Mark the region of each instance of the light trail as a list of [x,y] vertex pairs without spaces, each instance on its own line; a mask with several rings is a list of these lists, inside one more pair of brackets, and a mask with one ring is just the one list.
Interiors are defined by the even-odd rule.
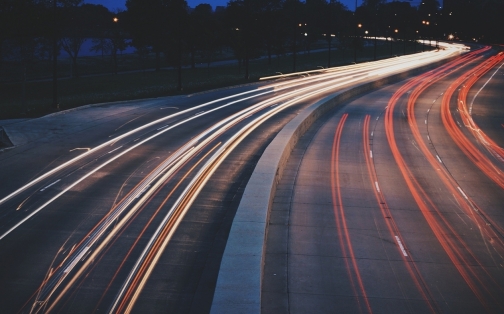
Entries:
[[[348,117],[347,113],[342,115],[337,127],[333,142],[331,162],[331,186],[332,200],[338,233],[338,237],[344,260],[346,265],[346,269],[353,291],[355,297],[357,298],[361,295],[364,302],[364,308],[367,313],[372,313],[372,311],[362,279],[352,245],[350,235],[348,230],[342,198],[339,171],[339,155],[341,136],[345,122]],[[361,303],[358,302],[359,309],[362,313]],[[359,289],[360,295],[357,291],[357,284]]]
[[[420,293],[432,313],[438,313],[439,309],[431,292],[428,286],[420,272],[412,256],[410,256],[404,240],[386,201],[384,194],[379,189],[377,190],[372,189],[383,218],[389,232],[390,237],[396,239],[400,253],[401,258],[405,266],[417,289]],[[378,182],[378,179],[372,156],[367,154],[366,151],[371,149],[371,144],[369,136],[370,115],[365,116],[363,128],[363,147],[364,155],[371,185]]]
[[[175,215],[181,208],[179,204],[184,204],[186,197],[191,197],[190,204],[196,197],[203,186],[199,182],[200,174],[198,174],[189,185],[184,193],[179,198],[168,214],[156,233],[151,239],[151,245],[146,248],[138,260],[136,265],[132,270],[126,281],[123,285],[118,295],[109,312],[111,313],[116,312],[131,311],[135,302],[144,286],[161,254],[175,230],[165,229],[170,225],[176,226],[179,222],[175,224],[171,222],[170,217]],[[213,164],[209,161],[200,172],[203,173],[208,167],[212,167],[212,173],[224,159],[247,135],[264,122],[277,113],[290,106],[319,94],[323,93],[336,87],[332,85],[324,89],[316,88],[316,91],[304,95],[289,101],[278,106],[253,121],[239,131],[217,152],[213,158],[219,158],[218,164]],[[270,103],[278,101],[276,99],[271,99],[262,106],[271,108]],[[197,189],[198,193],[192,193],[192,189]],[[179,220],[183,218],[183,214],[177,216]],[[159,243],[163,240],[162,245],[154,245],[154,243]],[[189,207],[184,207],[183,213],[187,211]],[[205,182],[209,179],[210,175],[205,178]],[[155,251],[157,258],[152,257]],[[194,186],[198,183],[200,185]]]
[[256,93],[255,95],[245,97],[229,103],[229,105],[241,102],[297,86],[321,80],[334,78],[336,76],[345,76],[357,70],[365,72],[373,68],[387,68],[392,64],[402,63],[404,66],[403,70],[407,69],[413,64],[427,64],[445,59],[454,54],[460,53],[461,49],[451,49],[442,54],[433,55],[428,52],[415,55],[405,56],[391,60],[387,59],[369,63],[331,69],[327,71],[328,73],[315,77],[299,79],[294,82],[284,82],[267,85],[258,90],[252,90],[239,93],[224,97],[177,112],[143,125],[111,139],[93,148],[89,149],[84,153],[54,168],[0,199],[0,205],[15,196],[52,175],[70,166],[80,160],[88,156],[113,143],[170,119],[214,104],[250,94]]
[[[474,97],[469,108],[467,106],[467,96],[472,86],[485,74],[504,60],[504,55],[502,52],[495,56],[489,60],[488,64],[478,68],[462,87],[459,92],[458,101],[458,105],[459,113],[465,127],[469,130],[476,140],[486,148],[499,162],[504,163],[504,149],[494,142],[487,134],[482,131],[472,118],[472,107],[475,100],[478,95],[502,67],[504,63],[501,64],[493,74],[478,91]],[[504,175],[498,166],[488,164],[491,160],[484,160],[484,161],[489,169],[493,168],[501,178]]]
[[[494,281],[465,242],[435,205],[417,181],[402,156],[399,150],[395,139],[393,123],[393,110],[400,97],[417,84],[420,84],[420,88],[415,89],[418,91],[437,77],[439,77],[438,73],[428,74],[410,81],[401,87],[393,96],[386,111],[385,121],[387,137],[395,160],[406,182],[408,187],[428,224],[455,267],[466,283],[483,306],[490,311],[487,295],[495,301],[497,300],[487,285],[485,285],[472,266],[473,263],[479,266],[486,275],[490,282]],[[410,116],[408,120],[412,126],[412,130],[415,134],[417,128],[415,118]],[[431,153],[425,155],[433,166],[436,162]],[[415,97],[416,92],[413,92],[411,97]],[[413,111],[409,107],[409,115]],[[433,169],[438,169],[437,164]],[[451,186],[446,185],[448,189]],[[459,195],[457,192],[453,195]],[[441,177],[442,180],[447,178]],[[423,143],[422,139],[419,143]]]
[[[167,159],[144,179],[95,226],[88,235],[91,240],[83,239],[69,254],[63,263],[53,271],[40,290],[40,296],[43,301],[36,301],[42,309],[66,278],[77,266],[82,257],[86,257],[88,252],[92,252],[50,306],[49,310],[53,310],[57,303],[96,258],[128,222],[139,209],[180,167],[193,157],[197,151],[238,123],[267,108],[271,110],[256,119],[224,145],[208,162],[188,186],[170,212],[180,213],[174,223],[169,217],[166,221],[171,227],[155,240],[157,244],[155,252],[159,257],[176,227],[196,197],[215,169],[240,141],[255,128],[275,114],[302,101],[333,92],[338,89],[368,79],[372,76],[389,74],[415,66],[441,60],[457,52],[451,51],[444,54],[399,58],[389,61],[356,66],[352,69],[340,70],[314,77],[305,78],[292,82],[284,82],[263,87],[268,90],[249,91],[222,98],[161,118],[118,136],[47,172],[0,200],[0,204],[61,170],[111,144],[151,127],[158,128],[154,134],[121,151],[71,184],[1,236],[0,240],[64,193],[72,188],[97,171],[141,145],[174,128],[195,119],[232,105],[276,92],[285,91],[297,87],[297,89],[271,98],[242,110],[215,124],[182,147],[178,152]],[[214,108],[205,110],[174,124],[159,126],[167,120],[204,107],[241,96],[245,96]],[[127,307],[131,309],[157,261],[156,257],[148,261],[148,266],[141,264],[151,270],[138,278],[142,284],[135,288],[134,296]],[[102,240],[98,241],[120,215],[125,215]],[[404,64],[403,68],[392,66],[396,61]],[[130,210],[126,209],[140,198],[140,199]],[[109,153],[119,151],[119,147]],[[306,87],[300,87],[305,84],[312,84]],[[278,105],[271,109],[272,104]],[[91,248],[96,244],[97,248]],[[133,142],[140,140],[136,138]]]
[[[375,69],[380,74],[372,74],[372,76],[394,73],[400,70],[398,67],[391,67],[392,63],[398,63],[403,65],[403,70],[419,65],[441,60],[455,53],[454,51],[448,51],[445,55],[438,54],[433,56],[427,54],[419,57],[413,55],[395,59],[355,66],[350,66],[344,70],[333,71],[315,78],[305,78],[292,82],[285,82],[265,87],[266,89],[273,88],[270,90],[229,102],[223,105],[188,118],[171,126],[163,128],[153,135],[141,141],[110,159],[86,174],[77,180],[62,191],[26,216],[0,236],[0,241],[43,209],[68,191],[103,167],[122,156],[143,144],[177,127],[201,116],[206,115],[234,104],[248,100],[271,93],[280,91],[292,88],[301,84],[311,83],[311,85],[302,89],[298,89],[288,94],[294,95],[318,88],[333,85],[339,87],[356,83],[361,80],[369,77],[371,69]],[[0,205],[9,199],[46,178],[82,159],[82,158],[124,138],[166,120],[218,102],[238,97],[254,92],[255,91],[248,91],[205,103],[159,119],[153,122],[144,125],[112,139],[82,154],[47,172],[0,200]],[[348,71],[356,71],[351,68],[356,67],[359,71],[353,75],[360,75],[348,80]],[[271,99],[287,99],[286,95],[281,95]],[[331,81],[323,83],[313,84],[317,81],[332,79]],[[249,108],[248,110],[257,109],[257,105]]]

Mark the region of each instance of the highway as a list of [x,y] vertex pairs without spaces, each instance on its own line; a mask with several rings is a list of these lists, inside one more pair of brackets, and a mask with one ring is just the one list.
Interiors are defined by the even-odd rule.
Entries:
[[504,56],[500,53],[465,55],[466,61],[455,60],[432,71],[402,82],[388,86],[342,105],[330,115],[316,122],[295,147],[285,169],[285,173],[277,188],[269,222],[261,298],[262,313],[332,313],[341,311],[351,313],[497,313],[504,311],[503,293],[504,283],[504,234],[503,151],[504,127],[498,123],[504,120],[502,108],[497,100],[502,98]]
[[[241,194],[262,152],[283,126],[305,108],[338,90],[459,55],[464,48],[448,44],[444,50],[327,70],[317,74],[305,73],[291,79],[270,81],[182,97],[138,101],[122,106],[107,105],[62,114],[27,123],[24,136],[35,138],[0,154],[0,306],[7,313],[165,312],[209,312],[221,257]],[[336,175],[328,186],[347,188]],[[344,193],[338,192],[331,200],[341,206]],[[490,145],[486,154],[495,157],[496,146]],[[502,180],[486,172],[492,185]],[[498,231],[491,225],[484,230],[489,233]],[[410,245],[405,235],[400,235],[405,244]],[[377,176],[386,169],[376,167]],[[341,238],[350,243],[350,234]],[[481,165],[489,171],[490,164]],[[472,194],[461,184],[468,196]],[[383,130],[394,130],[391,125]]]

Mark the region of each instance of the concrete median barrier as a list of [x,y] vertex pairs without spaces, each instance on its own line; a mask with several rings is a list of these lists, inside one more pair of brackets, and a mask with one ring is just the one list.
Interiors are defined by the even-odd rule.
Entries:
[[299,139],[319,117],[354,98],[358,97],[389,84],[398,82],[421,73],[431,70],[452,59],[447,60],[369,81],[344,89],[315,103],[301,112],[283,128],[269,145],[259,160],[247,185],[236,213],[222,259],[211,309],[211,314],[234,313],[261,313],[261,284],[270,209],[272,205],[277,185],[281,178],[286,164],[292,151]]

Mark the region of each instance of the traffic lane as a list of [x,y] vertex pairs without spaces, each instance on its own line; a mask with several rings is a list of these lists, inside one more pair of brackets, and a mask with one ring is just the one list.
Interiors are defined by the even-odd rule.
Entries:
[[[331,163],[331,151],[335,128],[343,112],[349,114],[342,136],[340,181],[343,205],[351,240],[364,285],[367,289],[372,308],[386,308],[390,311],[404,311],[410,308],[425,309],[418,301],[418,295],[408,301],[406,294],[415,295],[414,286],[410,285],[401,289],[405,277],[395,278],[395,274],[400,273],[406,275],[397,252],[396,241],[382,234],[384,230],[383,218],[377,220],[378,208],[364,160],[362,144],[362,126],[365,112],[378,117],[386,105],[387,97],[380,100],[362,97],[363,105],[356,108],[351,106],[342,107],[317,133],[303,157],[299,171],[289,179],[295,181],[293,196],[289,196],[288,186],[292,183],[283,179],[273,206],[272,217],[276,206],[281,207],[292,205],[288,225],[278,225],[270,221],[270,234],[285,234],[278,228],[288,228],[288,247],[284,249],[288,252],[288,287],[275,291],[275,278],[282,273],[279,269],[273,270],[271,265],[285,264],[281,252],[275,252],[275,245],[268,244],[263,293],[265,299],[271,301],[270,306],[275,307],[274,296],[283,293],[288,289],[290,294],[288,307],[291,312],[316,311],[335,311],[339,310],[358,311],[362,293],[359,288],[352,285],[347,274],[346,256],[342,254],[335,216],[338,209],[332,204],[330,171]],[[387,257],[396,254],[395,260]],[[268,308],[268,304],[263,303],[263,309]],[[392,279],[387,280],[387,273]],[[398,302],[391,302],[392,298]]]
[[[135,157],[131,156],[127,161],[120,162],[97,174],[74,190],[70,191],[57,200],[49,207],[38,214],[0,242],[0,252],[9,252],[9,254],[0,254],[1,264],[2,291],[1,298],[6,305],[4,309],[10,309],[14,312],[18,311],[36,290],[43,281],[43,277],[53,265],[53,260],[57,255],[60,262],[68,253],[70,248],[81,240],[112,207],[125,182],[127,185],[131,175],[145,162],[145,156],[137,154]],[[137,174],[139,180],[145,175]],[[63,251],[59,252],[61,247],[65,247]],[[152,153],[151,149],[146,153]]]
[[[224,247],[223,234],[229,232],[220,230],[222,222],[219,217],[225,214],[230,225],[228,210],[236,210],[239,198],[235,190],[237,186],[234,177],[241,175],[237,183],[243,187],[248,176],[239,173],[242,167],[246,167],[250,173],[253,168],[248,160],[251,153],[249,146],[264,149],[263,138],[268,131],[263,130],[257,134],[261,140],[253,139],[254,146],[245,144],[243,149],[238,148],[239,153],[222,169],[222,178],[212,181],[210,192],[206,188],[200,197],[204,208],[198,209],[199,200],[193,206],[179,228],[158,265],[139,301],[135,308],[148,309],[159,311],[166,307],[180,309],[198,308],[210,306],[221,254]],[[81,298],[76,295],[71,298],[72,307],[63,309],[72,311],[80,309]],[[283,119],[289,120],[296,113],[291,113],[271,123],[271,128],[278,130],[284,122],[279,122]],[[115,290],[111,289],[110,293],[105,298],[100,307],[109,305],[110,298],[115,296]],[[86,288],[96,283],[97,279],[100,275],[95,275],[93,283],[84,283],[82,290],[78,295],[85,294]],[[208,248],[218,245],[220,250],[217,255]],[[259,154],[253,151],[252,157],[257,159]],[[220,237],[215,244],[215,233]],[[226,208],[233,203],[234,209]],[[237,165],[235,157],[242,162]],[[101,270],[97,269],[95,273],[100,274]],[[187,300],[196,299],[192,303]],[[106,268],[111,266],[105,263]],[[117,283],[112,286],[117,288]],[[222,191],[226,191],[223,197]],[[120,284],[123,280],[117,280]],[[107,275],[106,270],[103,275]],[[211,279],[211,283],[206,282]],[[92,302],[97,300],[88,300]],[[229,229],[229,225],[225,228]]]
[[[114,103],[60,113],[25,122],[21,125],[17,125],[15,131],[21,134],[17,137],[26,138],[30,142],[0,154],[0,159],[5,170],[1,172],[2,179],[7,178],[16,186],[14,181],[25,182],[52,163],[62,162],[84,151],[78,149],[70,153],[69,151],[76,148],[92,148],[104,142],[106,138],[120,134],[169,114],[218,99],[245,92],[257,90],[261,86],[267,83],[253,84],[191,95],[142,100],[116,104]],[[25,169],[19,169],[19,164],[26,165]]]
[[[213,296],[213,292],[225,243],[224,237],[227,237],[231,223],[245,185],[261,153],[274,136],[270,131],[278,132],[301,108],[313,102],[309,102],[293,108],[277,115],[264,126],[257,130],[239,146],[218,170],[219,174],[212,178],[211,183],[206,186],[175,234],[149,280],[148,284],[142,293],[135,308],[153,311],[162,311],[164,307],[179,309],[183,312],[189,311],[204,312],[209,311]],[[198,254],[198,250],[188,250],[180,260],[176,258],[179,247],[186,248],[187,239],[194,239],[195,235],[200,235],[194,245],[209,245],[211,240],[212,249],[204,260]],[[202,222],[199,212],[207,209],[205,204],[217,204],[222,202],[222,208],[216,207],[217,215],[224,215],[225,225],[216,229],[215,218],[207,221]],[[224,196],[218,192],[220,183],[223,187],[232,186],[238,187],[240,190],[229,189]],[[229,176],[226,171],[239,174],[237,180],[234,175]],[[185,267],[186,264],[195,264],[191,269]],[[242,172],[241,167],[245,167],[246,173]],[[192,302],[186,302],[192,296]],[[182,283],[183,290],[178,284]],[[183,265],[185,271],[180,270]],[[217,221],[218,226],[222,221]],[[248,161],[252,158],[253,162]]]
[[[445,91],[453,76],[453,74],[436,85],[427,89],[418,100],[415,108],[415,112],[422,137],[434,156],[439,156],[439,160],[441,160],[440,167],[446,167],[450,174],[459,184],[463,191],[471,197],[475,202],[492,215],[501,227],[504,223],[501,210],[504,199],[501,189],[496,186],[495,183],[479,170],[455,144],[443,125],[440,109],[441,95]],[[502,92],[499,88],[490,89],[494,94],[492,99],[493,103],[485,103],[490,107],[500,107],[497,100],[499,96],[502,96]],[[491,113],[485,112],[493,116],[484,119],[491,119],[500,120],[504,119],[504,111],[498,112],[498,110]],[[474,137],[469,132],[465,132],[466,136],[485,154],[488,153],[484,147],[476,143]],[[451,112],[457,122],[460,120],[459,114],[455,107],[456,99],[453,99]],[[484,78],[480,79],[479,84],[484,84],[492,74],[492,70]],[[484,90],[490,91],[489,87],[493,84],[496,75],[487,85]],[[473,90],[475,94],[482,86],[475,86]],[[496,166],[502,163],[494,159]],[[464,131],[465,127],[460,124],[460,128]],[[468,103],[473,97],[468,96]],[[482,124],[482,128],[486,127],[486,124]],[[483,121],[483,123],[490,122],[487,120]]]
[[[330,201],[329,181],[327,173],[327,166],[320,169],[322,164],[321,158],[327,158],[329,142],[334,133],[329,133],[326,143],[313,150],[316,161],[310,162],[315,170],[304,173],[300,171],[297,178],[294,194],[309,198],[298,202],[306,208],[298,220],[301,224],[303,233],[293,241],[295,229],[293,218],[295,205],[299,203],[293,200],[289,233],[289,244],[305,248],[306,254],[311,259],[316,259],[315,252],[323,257],[319,260],[299,262],[298,268],[293,268],[289,254],[288,268],[290,300],[290,311],[299,306],[300,311],[311,306],[312,311],[317,305],[324,309],[340,309],[341,302],[347,301],[343,308],[349,307],[348,300],[356,297],[348,295],[348,286],[344,289],[335,285],[349,285],[342,282],[346,276],[340,272],[341,268],[331,269],[338,255],[327,253],[337,249],[338,239],[335,235],[335,228],[324,228],[324,223],[333,224]],[[383,125],[380,121],[380,110],[368,112],[378,119],[373,127],[373,157],[378,175],[379,186],[384,194],[391,212],[405,240],[405,245],[417,264],[437,303],[444,311],[459,310],[463,312],[481,310],[480,305],[454,269],[420,213],[404,183],[391,154]],[[353,215],[349,216],[349,223],[353,223],[356,227],[349,230],[356,252],[367,257],[357,262],[362,268],[362,279],[371,296],[371,302],[373,310],[388,312],[392,309],[409,310],[426,306],[424,301],[419,301],[417,289],[410,280],[409,285],[404,283],[409,274],[399,270],[402,261],[390,259],[370,258],[373,254],[386,256],[387,246],[397,250],[397,242],[386,238],[382,235],[376,236],[377,231],[383,232],[383,225],[373,228],[378,221],[370,213],[369,207],[377,210],[376,200],[372,198],[372,185],[360,180],[367,175],[356,159],[355,152],[348,156],[342,177],[353,187],[348,187],[343,196],[343,204]],[[356,100],[362,102],[359,111],[367,110],[376,100],[375,93]],[[304,275],[303,280],[299,280],[297,287],[301,293],[294,295],[293,285],[295,270]],[[379,91],[389,90],[381,97],[383,105],[399,85]],[[343,142],[342,152],[350,151],[351,143],[360,142],[357,138]],[[288,206],[290,199],[277,199],[277,203]],[[325,295],[339,289],[346,292],[341,295]],[[383,271],[388,266],[391,276],[380,277]],[[393,291],[398,294],[382,298],[388,291]],[[351,105],[341,110],[351,113]],[[416,297],[408,298],[410,292],[417,293]],[[407,140],[412,137],[404,133],[403,138]],[[329,130],[334,132],[336,121]],[[300,259],[305,255],[299,254],[294,257]],[[451,301],[448,306],[443,305],[446,300]],[[305,270],[308,264],[313,272]],[[311,183],[299,185],[304,180]],[[264,269],[266,275],[268,264],[268,260]],[[313,185],[311,194],[307,189]],[[359,231],[359,226],[368,226]],[[305,225],[313,223],[310,229]],[[278,295],[282,291],[272,291]],[[376,239],[377,243],[373,243],[371,239]],[[332,274],[335,278],[330,280]]]
[[[423,202],[429,203],[431,200],[434,205],[428,208],[433,211],[433,218],[438,221],[432,226],[440,226],[446,235],[437,241],[444,247],[454,245],[448,249],[447,254],[457,252],[458,256],[457,269],[465,268],[461,270],[453,272],[453,266],[449,266],[454,274],[445,280],[439,285],[448,291],[454,291],[453,287],[462,287],[453,280],[467,272],[473,273],[473,277],[461,283],[466,289],[470,286],[476,292],[470,291],[467,298],[463,292],[443,294],[443,298],[452,298],[456,301],[452,305],[456,310],[469,311],[463,303],[476,298],[476,293],[496,294],[502,282],[501,276],[487,275],[498,271],[499,265],[495,262],[500,259],[498,251],[493,251],[496,247],[492,240],[487,239],[477,219],[471,219],[472,213],[463,211],[463,198],[458,195],[458,191],[454,194],[440,181],[439,170],[445,164],[449,162],[457,163],[462,160],[466,160],[466,156],[461,153],[456,145],[447,134],[442,122],[439,117],[439,102],[432,104],[434,100],[439,98],[439,87],[445,88],[451,83],[449,79],[439,82],[435,88],[431,88],[422,94],[415,106],[418,127],[425,136],[421,136],[426,144],[430,144],[426,135],[430,135],[434,144],[432,137],[440,138],[441,134],[445,135],[441,145],[431,146],[433,156],[439,154],[441,162],[436,161],[433,165],[429,165],[424,158],[419,157],[418,143],[407,137],[409,126],[413,122],[402,119],[396,119],[395,133],[403,133],[407,135],[399,138],[398,142],[403,142],[401,152],[415,178],[426,193]],[[475,306],[488,306],[493,309],[499,307],[499,302],[494,300],[487,302],[473,302]],[[467,173],[475,169],[474,165],[467,165],[458,169],[460,173]],[[439,259],[444,254],[435,254],[428,259],[438,258],[433,261],[444,263]],[[495,202],[502,202],[497,195],[491,196],[486,193],[485,197],[490,197]],[[424,124],[424,115],[430,107],[428,124]],[[405,111],[406,103],[402,102],[396,112]],[[485,182],[486,178],[480,177],[477,182]],[[479,281],[480,285],[472,286],[474,281]],[[438,147],[442,147],[443,153],[439,153]],[[453,307],[448,307],[443,309],[451,311]],[[409,247],[415,254],[415,247]],[[423,255],[421,254],[416,258],[423,259]],[[430,246],[426,240],[424,246]],[[430,213],[424,217],[429,217]]]
[[[279,117],[281,120],[279,121],[278,120],[273,123],[273,127],[277,129],[281,127],[282,123],[284,123],[289,120],[295,115],[295,111],[294,111],[289,114],[280,114]],[[124,170],[111,169],[106,172],[113,173],[120,173],[125,172],[126,174],[134,171],[134,169]],[[101,183],[97,184],[97,191],[102,190],[102,188],[110,185],[106,180]],[[152,147],[152,151],[157,152],[160,147],[164,147],[167,150],[166,145],[163,141],[159,140],[159,147]],[[258,137],[262,140],[264,140],[264,138],[269,133],[264,131],[258,133]],[[83,189],[78,195],[84,195],[88,189]],[[85,204],[85,201],[81,201],[80,202],[78,198],[74,200],[79,204]],[[185,132],[185,136],[190,136],[190,132]],[[136,161],[131,163],[132,165],[139,164]],[[118,191],[119,187],[118,186],[113,189]],[[74,301],[74,303],[77,302],[77,304],[81,304],[81,302]],[[192,126],[192,130],[196,129],[195,126]],[[206,125],[202,125],[201,128],[203,129]],[[82,298],[75,298],[78,300],[82,300]],[[108,189],[103,189],[103,193]],[[91,277],[96,281],[96,277]],[[285,122],[279,122],[282,121],[283,118]],[[90,194],[94,194],[95,190]],[[58,207],[62,205],[56,206],[54,207]],[[87,291],[84,289],[83,287],[83,291]],[[292,108],[294,110],[297,108]],[[269,135],[270,137],[273,135]],[[183,131],[180,132],[184,133]],[[90,185],[93,186],[93,184]],[[43,246],[45,245],[40,245]]]
[[472,110],[472,117],[478,126],[494,141],[501,147],[504,147],[504,121],[502,117],[504,117],[504,107],[502,104],[502,86],[504,86],[504,67],[501,67],[502,64],[488,72],[472,87],[468,96],[468,105]]
[[[69,246],[77,242],[110,210],[120,193],[126,192],[139,181],[143,178],[156,158],[164,158],[186,142],[188,138],[207,128],[207,124],[202,123],[196,128],[196,124],[174,131],[172,135],[157,139],[148,145],[142,146],[122,159],[111,164],[82,183],[58,200],[47,209],[41,212],[25,226],[1,241],[0,246],[10,242],[15,242],[14,246],[21,247],[34,244],[38,247],[43,248],[44,252],[52,252],[49,256],[32,258],[30,251],[21,251],[19,255],[1,255],[6,259],[2,264],[11,266],[2,269],[7,279],[1,282],[13,282],[10,290],[1,295],[8,300],[11,294],[24,296],[26,302],[30,293],[33,293],[42,281],[34,273],[32,287],[26,291],[21,291],[16,294],[16,284],[29,267],[24,267],[18,271],[11,271],[18,265],[23,265],[22,261],[27,259],[28,263],[35,261],[41,265],[46,265],[47,269],[42,272],[34,266],[33,271],[45,274],[60,245],[68,238],[75,240]],[[61,237],[59,241],[51,241],[51,236],[45,237],[47,233],[51,234],[56,233]],[[13,308],[17,310],[20,308],[19,303]],[[8,287],[2,285],[2,289]]]
[[[93,156],[97,156],[101,159],[113,158],[113,155],[107,155],[112,153],[116,154],[126,149],[127,145],[137,145],[135,142],[142,138],[137,134],[123,140],[116,142],[112,142],[111,148],[105,147],[101,150],[106,152],[104,153],[98,151],[91,155],[87,156],[67,169],[58,172],[52,179],[48,177],[39,187],[38,185],[23,194],[19,195],[16,199],[11,200],[11,204],[3,206],[9,212],[18,216],[22,214],[21,212],[13,212],[9,210],[12,208],[16,208],[19,204],[23,204],[23,207],[27,207],[26,201],[31,202],[33,201],[34,197],[28,197],[38,188],[43,189],[47,186],[58,183],[59,185],[63,184],[61,176],[65,176],[65,173],[76,171],[73,169],[80,169],[80,172],[85,172],[89,170],[82,166],[89,162],[90,162],[89,167],[95,167],[97,164],[97,159]],[[216,119],[218,120],[224,116],[230,115],[240,109],[249,105],[254,101],[258,101],[262,98],[258,96],[255,100],[247,101],[228,107],[222,108],[217,115],[214,113],[210,113],[214,118],[207,119],[203,118],[204,121],[212,121]],[[188,118],[192,121],[188,122],[194,124],[201,120],[200,116],[194,120],[195,112],[189,112],[184,115],[176,117],[167,121],[175,123]],[[153,132],[148,130],[141,131],[145,136],[150,135],[149,132]],[[160,128],[152,130],[156,133]],[[201,116],[205,116],[208,114],[200,113]],[[125,144],[124,147],[120,144]],[[110,153],[106,151],[111,150]],[[155,129],[158,126],[154,126]],[[139,120],[137,123],[142,121]],[[134,140],[132,139],[138,137]]]

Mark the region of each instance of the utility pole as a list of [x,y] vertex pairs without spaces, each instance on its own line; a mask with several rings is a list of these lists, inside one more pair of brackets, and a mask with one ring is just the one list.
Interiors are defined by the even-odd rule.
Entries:
[[59,110],[58,96],[57,91],[57,58],[58,54],[57,31],[57,0],[53,0],[53,95],[52,110]]
[[298,28],[297,30],[298,25],[297,23],[294,29],[294,33],[293,48],[293,72],[296,72],[296,44],[297,36]]
[[[354,63],[357,63],[357,49],[358,41],[357,39],[358,27],[356,24],[355,29],[354,44]],[[355,10],[354,14],[355,20],[354,18],[354,23],[357,23],[357,18],[356,14],[358,2],[358,0],[355,0]]]

